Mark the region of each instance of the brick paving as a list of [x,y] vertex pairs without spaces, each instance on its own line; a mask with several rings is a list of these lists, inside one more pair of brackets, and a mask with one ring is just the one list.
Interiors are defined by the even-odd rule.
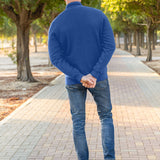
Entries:
[[[115,142],[116,160],[160,160],[160,76],[150,69],[137,59],[125,51],[117,50],[116,51],[108,67],[108,71],[111,94],[113,108],[112,112],[115,129]],[[49,86],[47,86],[8,116],[0,122],[0,160],[77,160],[72,137],[72,125],[70,113],[69,102],[65,85],[64,75],[62,74]],[[96,105],[90,92],[88,90],[86,104],[86,131],[90,155],[90,160],[103,160],[103,155],[101,141],[100,124],[96,109]]]

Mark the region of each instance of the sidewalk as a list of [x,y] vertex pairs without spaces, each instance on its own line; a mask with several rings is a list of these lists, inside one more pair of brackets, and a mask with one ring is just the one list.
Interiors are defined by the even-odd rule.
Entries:
[[[116,160],[160,160],[160,76],[150,69],[137,59],[125,51],[117,50],[116,51],[108,67],[108,71],[113,108],[112,112],[115,128],[115,140]],[[60,75],[50,86],[46,87],[30,99],[6,118],[0,122],[0,160],[76,160],[76,155],[72,138],[72,125],[70,113],[69,102],[65,85],[64,75]],[[88,91],[86,103],[86,131],[90,154],[90,160],[103,160],[103,154],[101,144],[101,139],[100,132],[101,128],[96,109],[96,105],[89,91]]]

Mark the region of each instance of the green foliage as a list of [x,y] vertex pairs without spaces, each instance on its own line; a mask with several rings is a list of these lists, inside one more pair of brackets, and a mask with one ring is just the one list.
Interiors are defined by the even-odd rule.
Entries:
[[[38,19],[38,21],[36,21],[36,24],[42,28],[42,30],[43,28],[45,32],[47,35],[49,27],[51,22],[52,22],[55,17],[63,11],[64,11],[64,10],[66,6],[65,2],[60,0],[53,0],[48,4],[47,4],[44,10],[44,12],[41,18]],[[82,4],[86,6],[88,6],[96,8],[101,9],[101,0],[82,0]]]
[[6,18],[8,17],[2,16],[1,17],[0,33],[1,37],[2,35],[6,37],[11,37],[16,35],[16,28],[15,24],[11,21],[11,19]]
[[140,11],[136,9],[136,5],[134,9],[132,7],[134,6],[130,5],[133,0],[103,0],[102,3],[102,7],[104,11],[107,15],[109,15],[112,27],[113,27],[114,32],[127,32],[130,30],[143,30],[146,28],[143,26],[138,24],[143,22],[145,18],[145,16],[144,15],[139,13]]
[[130,0],[130,2],[128,2],[127,8],[131,10],[132,11],[137,13],[137,15],[143,16],[145,20],[147,19],[152,21],[152,24],[156,23],[160,23],[160,1],[158,0],[137,0],[139,1],[135,0]]
[[101,9],[101,0],[82,0],[82,4],[86,6],[93,7],[99,9]]
[[1,0],[1,4],[2,6],[5,5],[11,5],[16,13],[18,14],[23,10],[21,9],[29,10],[33,12],[37,9],[37,4],[40,3],[48,3],[51,1],[49,0]]
[[41,34],[42,33],[43,35],[44,31],[43,29],[42,29],[38,23],[38,19],[34,21],[33,21],[31,25],[31,33],[33,34],[37,34],[37,33]]
[[42,43],[47,45],[48,41],[48,37],[45,35],[43,35],[42,38]]
[[44,11],[44,12],[41,18],[39,18],[36,22],[36,24],[42,28],[45,32],[47,35],[48,33],[48,31],[50,24],[55,17],[65,9],[65,3],[64,1],[56,0],[51,0],[53,1],[49,1],[51,2],[45,6]]
[[14,64],[17,64],[17,60],[16,51],[12,51],[12,52],[8,54],[8,56],[12,61]]

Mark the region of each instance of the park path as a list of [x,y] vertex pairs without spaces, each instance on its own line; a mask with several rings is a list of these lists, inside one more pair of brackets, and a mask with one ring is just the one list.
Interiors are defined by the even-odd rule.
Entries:
[[[146,66],[139,60],[127,52],[117,49],[108,67],[108,73],[113,107],[112,111],[115,129],[115,142],[116,160],[160,160],[160,76]],[[76,156],[72,138],[72,125],[66,88],[63,74],[54,80],[51,85],[46,87],[30,99],[6,118],[0,122],[0,160],[50,160],[76,160]],[[103,160],[103,156],[101,144],[100,122],[99,121],[96,109],[96,105],[89,91],[88,90],[86,104],[86,131],[90,154],[90,160]]]

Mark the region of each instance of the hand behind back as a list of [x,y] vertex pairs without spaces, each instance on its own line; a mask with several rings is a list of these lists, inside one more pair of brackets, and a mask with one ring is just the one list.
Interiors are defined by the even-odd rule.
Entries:
[[83,76],[80,82],[82,83],[82,85],[88,88],[94,88],[96,84],[97,79],[90,74],[86,74],[88,75]]

